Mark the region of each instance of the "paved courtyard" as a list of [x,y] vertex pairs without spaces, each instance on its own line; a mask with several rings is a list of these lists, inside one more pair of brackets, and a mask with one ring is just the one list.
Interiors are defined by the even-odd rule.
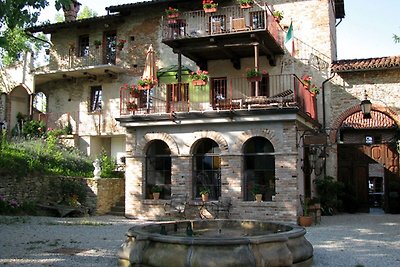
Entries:
[[[143,222],[112,216],[99,216],[83,218],[24,217],[16,217],[0,216],[0,266],[117,266],[117,259],[116,254],[124,239],[124,234],[132,225]],[[306,237],[314,246],[314,266],[400,266],[400,215],[386,215],[375,213],[369,214],[345,214],[322,217],[321,223],[308,228]]]

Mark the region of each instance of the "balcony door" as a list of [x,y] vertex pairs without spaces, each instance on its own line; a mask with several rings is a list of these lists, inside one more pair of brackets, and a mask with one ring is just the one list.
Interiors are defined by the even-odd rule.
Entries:
[[214,109],[221,108],[219,107],[223,106],[226,101],[228,96],[227,93],[227,81],[226,77],[221,77],[223,78],[215,78],[211,79],[211,91],[210,89],[211,95],[211,105],[212,105]]
[[115,31],[111,31],[113,32],[105,32],[104,35],[105,44],[103,50],[104,48],[103,55],[103,64],[116,64],[116,50],[117,36]]
[[189,110],[189,84],[187,83],[186,83],[179,84],[168,84],[167,87],[167,112],[188,112]]

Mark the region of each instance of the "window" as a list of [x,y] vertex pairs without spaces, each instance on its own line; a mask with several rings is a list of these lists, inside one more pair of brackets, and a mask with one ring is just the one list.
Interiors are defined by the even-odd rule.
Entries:
[[102,109],[102,87],[100,86],[93,86],[95,87],[91,87],[90,107],[90,111],[97,111]]
[[103,59],[105,64],[116,64],[116,47],[117,39],[116,32],[108,32],[104,34],[105,45],[104,46],[105,51],[104,52],[104,59]]
[[81,57],[88,57],[89,55],[89,36],[87,35],[81,35],[83,36],[79,36],[79,47],[78,56]]
[[170,199],[171,193],[171,153],[169,148],[167,144],[160,140],[154,140],[149,146],[146,155],[146,179],[145,194],[146,198],[152,198],[151,190],[154,185],[158,186],[162,189],[160,193],[160,199]]
[[[269,89],[269,78],[268,74],[263,74],[262,76],[262,80],[259,83],[258,96],[264,96],[268,97],[270,96]],[[251,96],[256,96],[256,82],[252,82],[251,85]]]
[[47,111],[47,99],[46,95],[42,92],[37,92],[39,93],[35,94],[33,101],[33,107],[38,111],[42,113],[46,113]]
[[194,150],[193,163],[194,191],[193,193],[196,198],[200,197],[200,190],[204,187],[209,188],[211,192],[209,198],[215,200],[219,198],[221,194],[221,178],[220,161],[221,163],[220,154],[220,150],[216,142],[208,138],[204,138],[199,141],[196,146]]
[[249,201],[255,200],[252,192],[254,188],[260,189],[263,196],[263,201],[271,201],[274,194],[275,196],[275,158],[273,154],[274,150],[272,144],[266,139],[262,137],[253,137],[245,143],[244,148],[243,162],[244,180],[244,191],[243,189],[244,196],[244,200]]

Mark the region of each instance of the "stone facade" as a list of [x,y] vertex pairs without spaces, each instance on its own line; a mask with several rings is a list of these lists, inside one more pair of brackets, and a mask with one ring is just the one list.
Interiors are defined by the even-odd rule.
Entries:
[[[39,26],[33,31],[51,33],[52,44],[49,65],[36,71],[35,92],[44,92],[48,100],[48,111],[44,118],[50,127],[65,127],[67,121],[71,123],[74,135],[78,137],[78,146],[89,155],[97,156],[104,148],[109,155],[116,157],[127,154],[126,163],[125,207],[127,217],[160,218],[165,217],[164,206],[171,199],[151,200],[146,195],[146,155],[153,141],[163,141],[171,152],[171,198],[185,195],[189,201],[188,217],[198,217],[198,211],[203,205],[194,192],[193,163],[194,148],[200,140],[209,139],[217,143],[220,151],[221,196],[233,199],[229,216],[233,218],[244,218],[295,221],[301,212],[299,196],[304,194],[304,175],[301,170],[304,154],[302,140],[303,135],[319,127],[318,121],[311,119],[311,115],[277,105],[272,112],[252,112],[250,107],[237,113],[222,112],[220,117],[206,115],[219,112],[207,101],[197,118],[177,120],[163,107],[161,114],[142,120],[120,121],[131,117],[121,115],[122,100],[119,91],[122,84],[136,84],[143,72],[145,64],[145,52],[151,43],[155,50],[156,66],[160,69],[180,64],[194,71],[199,68],[194,61],[184,56],[178,58],[179,49],[174,49],[162,42],[163,34],[166,29],[162,19],[165,10],[170,3],[166,1],[158,4],[144,2],[140,4],[124,6],[118,14],[60,25]],[[284,17],[280,26],[287,29],[292,21],[296,39],[294,56],[286,52],[269,57],[264,55],[258,58],[259,70],[265,70],[270,75],[293,75],[294,80],[308,74],[313,77],[313,82],[319,86],[329,77],[329,62],[336,57],[336,39],[334,2],[329,0],[295,1],[274,0],[270,1],[258,1],[260,5],[268,4],[270,9],[284,11]],[[243,151],[245,142],[259,136],[272,144],[275,163],[274,197],[270,200],[258,203],[245,199]],[[235,60],[223,59],[209,60],[206,64],[210,77],[243,77],[245,68],[255,65],[255,57],[247,55]],[[107,36],[115,36],[115,42],[125,41],[124,47],[108,54],[115,56],[115,62],[108,64],[105,54]],[[93,87],[102,87],[101,110],[90,110]],[[197,3],[177,1],[180,9],[202,15],[201,6]],[[236,1],[219,1],[219,8],[239,9]],[[270,81],[271,95],[286,89]],[[165,98],[167,82],[160,83],[158,89]],[[194,20],[188,20],[188,31],[200,25]],[[316,99],[317,110],[321,111],[323,100],[319,95]],[[206,86],[204,95],[211,98],[211,88]],[[99,49],[94,46],[93,40],[103,40]],[[87,38],[91,42],[81,48],[81,40]],[[320,122],[323,114],[318,111],[317,116]],[[250,84],[246,81],[242,85],[248,88]],[[137,115],[146,118],[146,112]],[[97,208],[106,211],[105,205]],[[278,38],[284,39],[283,31]],[[196,114],[190,110],[187,115]],[[204,30],[209,32],[208,25]],[[178,82],[174,79],[173,86]],[[169,115],[167,120],[164,115]]]

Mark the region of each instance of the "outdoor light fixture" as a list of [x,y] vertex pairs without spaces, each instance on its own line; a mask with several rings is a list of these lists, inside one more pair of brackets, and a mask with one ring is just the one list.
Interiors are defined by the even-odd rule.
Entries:
[[322,172],[324,167],[324,163],[328,155],[326,152],[324,147],[320,146],[311,146],[309,147],[308,160],[308,168],[307,168],[303,165],[302,169],[305,173],[310,174],[311,174],[313,170],[316,175],[320,175]]
[[371,101],[367,99],[368,96],[365,89],[364,94],[364,98],[363,102],[362,100],[360,105],[362,113],[363,113],[363,117],[364,119],[368,119],[371,118],[371,114],[372,105]]

